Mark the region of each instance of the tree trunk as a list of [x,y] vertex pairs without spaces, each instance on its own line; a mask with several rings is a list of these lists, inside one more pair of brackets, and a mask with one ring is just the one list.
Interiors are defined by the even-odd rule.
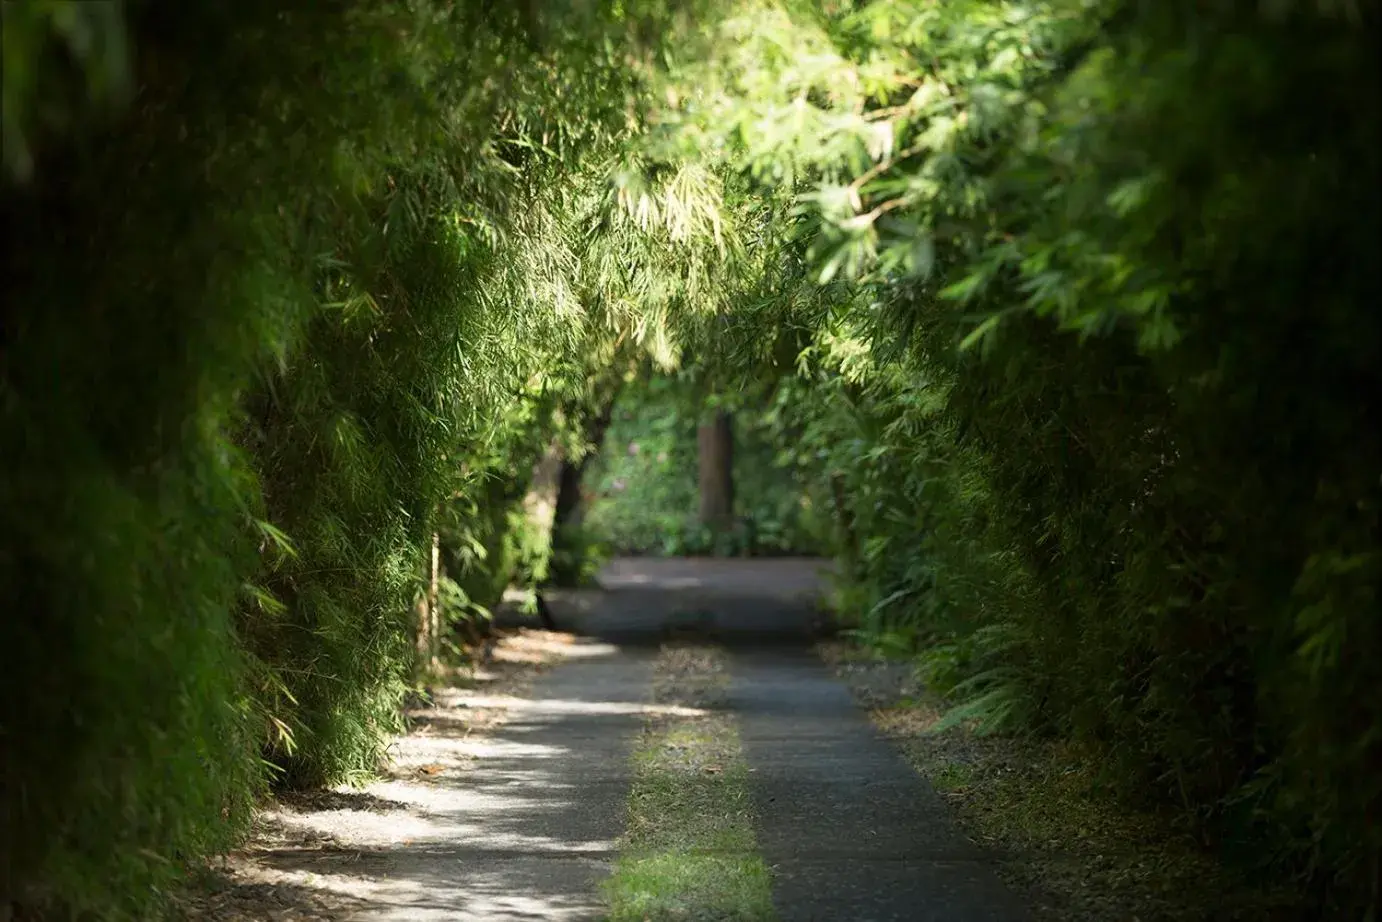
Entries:
[[431,665],[435,667],[439,662],[442,628],[439,600],[440,562],[440,532],[434,532],[431,540],[429,582],[427,602],[431,629]]
[[585,471],[602,446],[607,431],[611,425],[614,406],[614,395],[612,394],[595,415],[587,419],[583,434],[588,448],[578,463],[564,458],[560,465],[552,530],[552,562],[551,581],[558,586],[573,585],[579,578],[582,550],[574,543],[575,531],[580,527],[584,514],[581,487]]
[[420,672],[425,672],[430,665],[432,644],[430,613],[428,609],[427,599],[425,595],[417,599],[416,608],[416,641],[417,667]]
[[563,462],[559,445],[553,442],[534,467],[529,489],[524,499],[525,514],[534,529],[540,534],[552,535],[560,496]]
[[699,517],[701,522],[718,531],[732,527],[734,511],[733,476],[732,472],[733,448],[732,415],[723,411],[717,411],[712,421],[700,425],[698,432]]
[[583,519],[584,512],[581,494],[581,485],[590,454],[586,454],[579,463],[563,458],[560,467],[553,524],[554,541],[557,534],[578,527]]
[[429,557],[428,588],[423,598],[419,599],[417,611],[417,647],[419,666],[424,670],[434,670],[438,666],[441,634],[441,621],[439,607],[440,552],[440,533],[433,533]]

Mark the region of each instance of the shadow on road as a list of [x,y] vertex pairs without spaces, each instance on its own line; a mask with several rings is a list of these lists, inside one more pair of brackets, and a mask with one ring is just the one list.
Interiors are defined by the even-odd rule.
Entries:
[[[622,558],[611,561],[598,575],[595,587],[576,589],[544,589],[542,595],[558,629],[622,646],[654,646],[670,638],[711,640],[730,646],[745,647],[808,643],[829,632],[823,604],[832,568],[831,561],[813,558]],[[503,626],[539,626],[538,616],[524,614],[518,604],[509,603],[496,612],[496,621]]]

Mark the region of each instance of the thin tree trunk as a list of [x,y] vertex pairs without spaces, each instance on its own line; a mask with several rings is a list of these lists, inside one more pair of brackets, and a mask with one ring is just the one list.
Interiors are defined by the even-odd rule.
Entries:
[[[563,458],[558,478],[558,485],[552,529],[553,566],[552,581],[557,585],[569,585],[575,581],[580,568],[579,549],[572,546],[571,539],[583,520],[585,510],[581,492],[581,485],[590,461],[598,454],[612,421],[615,397],[613,392],[596,414],[587,420],[584,435],[588,448],[578,463]],[[557,551],[564,552],[560,558]]]
[[419,666],[425,670],[432,670],[438,666],[441,629],[439,606],[439,588],[440,540],[439,533],[433,532],[429,559],[428,588],[426,594],[417,603],[417,649]]
[[416,640],[417,663],[420,670],[426,670],[430,662],[432,642],[431,633],[431,620],[426,595],[418,599],[416,606],[417,633]]
[[440,532],[434,532],[432,536],[430,559],[429,585],[427,602],[429,611],[431,634],[431,659],[430,664],[434,667],[439,664],[440,648],[442,633],[441,615],[439,601],[440,561]]
[[734,511],[732,415],[723,411],[717,411],[713,419],[698,428],[698,446],[699,516],[701,522],[718,531],[732,527]]
[[579,462],[563,459],[560,466],[556,502],[556,509],[553,521],[554,544],[559,542],[557,536],[563,532],[579,526],[583,518],[584,512],[581,494],[581,485],[589,454]]

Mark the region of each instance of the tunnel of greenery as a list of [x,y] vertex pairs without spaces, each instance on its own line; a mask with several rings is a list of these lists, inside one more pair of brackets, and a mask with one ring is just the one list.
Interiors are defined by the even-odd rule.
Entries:
[[[711,397],[752,409],[751,442],[798,486],[753,508],[761,549],[827,551],[841,562],[840,616],[872,643],[906,651],[977,727],[1059,735],[1089,746],[1127,796],[1175,805],[1211,848],[1298,885],[1321,909],[1377,914],[1382,863],[1382,620],[1378,617],[1380,156],[1377,7],[1371,0],[1192,3],[1104,0],[476,3],[431,0],[30,2],[4,4],[4,300],[0,363],[4,628],[0,904],[67,917],[149,918],[196,863],[236,843],[264,791],[358,780],[375,770],[409,689],[453,630],[481,616],[509,583],[550,579],[551,537],[534,529],[523,502],[543,458],[579,462],[600,434],[646,415],[653,464],[691,464],[677,430]],[[605,521],[629,550],[705,551],[708,542],[666,515]],[[612,452],[584,474],[587,485],[620,475]],[[659,480],[665,512],[690,486]]]
[[[582,519],[579,547],[591,549],[594,564],[605,555],[662,555],[807,556],[828,553],[834,521],[829,505],[821,506],[812,495],[814,470],[784,450],[779,414],[771,402],[773,385],[752,385],[731,393],[714,393],[694,373],[684,372],[631,379],[620,388],[600,452],[584,473],[582,497],[588,510]],[[730,413],[734,520],[726,529],[702,521],[698,511],[698,428],[715,407]]]

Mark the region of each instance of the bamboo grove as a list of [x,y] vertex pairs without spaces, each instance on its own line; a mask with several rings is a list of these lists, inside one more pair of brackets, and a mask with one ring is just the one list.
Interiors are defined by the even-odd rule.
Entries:
[[904,648],[978,726],[1060,735],[1089,748],[1128,796],[1171,805],[1227,859],[1295,880],[1321,910],[1379,910],[1379,473],[1378,10],[1365,0],[1195,4],[1125,0],[499,4],[394,2],[30,3],[4,6],[4,304],[0,359],[3,536],[3,887],[18,906],[76,917],[148,918],[195,863],[237,842],[261,793],[368,777],[420,668],[417,609],[438,535],[445,618],[462,624],[516,578],[541,578],[550,538],[531,534],[519,507],[535,462],[554,444],[578,457],[611,387],[639,365],[687,369],[725,392],[765,393],[784,454],[836,521],[831,544],[847,580],[840,615],[876,643]]

